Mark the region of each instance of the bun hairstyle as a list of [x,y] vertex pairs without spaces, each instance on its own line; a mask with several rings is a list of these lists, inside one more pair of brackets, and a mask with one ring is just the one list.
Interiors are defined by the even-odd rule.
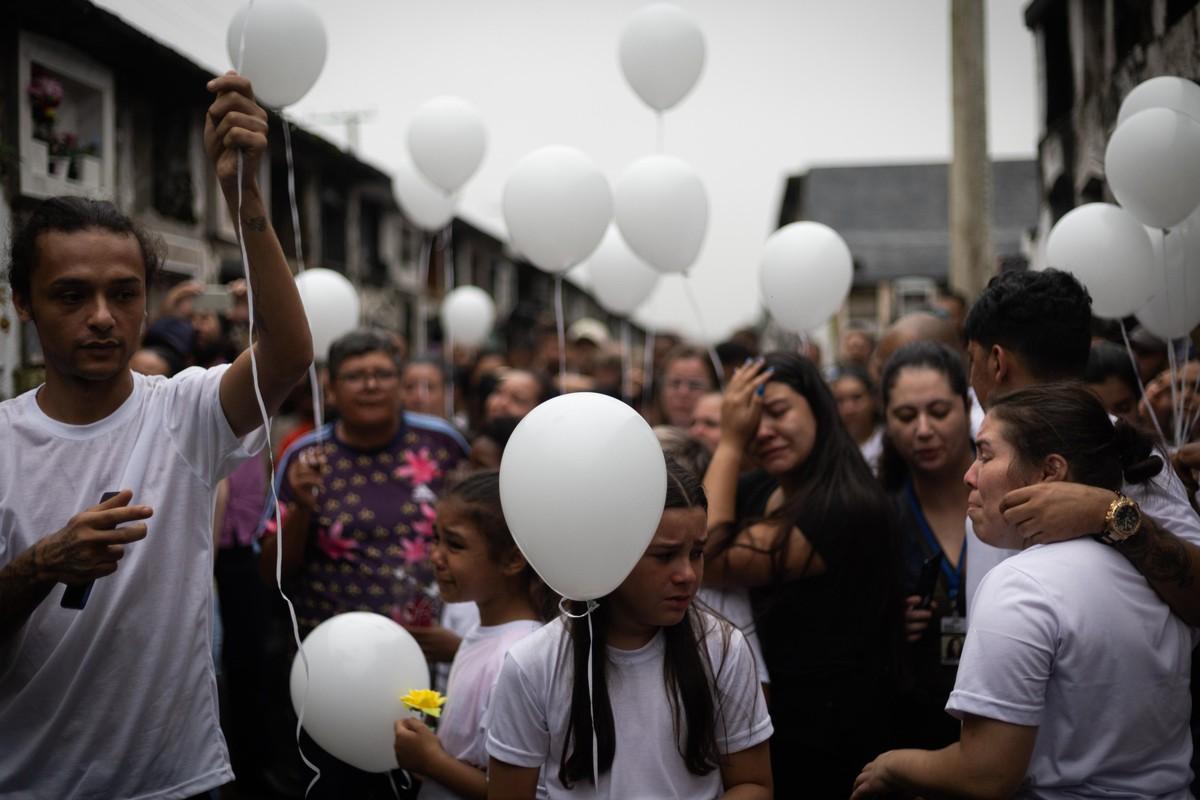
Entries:
[[1012,392],[995,400],[989,413],[1007,426],[1008,434],[1005,438],[1015,449],[1020,460],[1031,465],[1040,463],[1050,454],[1059,454],[1067,461],[1069,479],[1118,492],[1124,482],[1142,483],[1157,475],[1163,467],[1163,461],[1154,451],[1152,442],[1139,431],[1123,421],[1114,426],[1099,400],[1081,384],[1075,381],[1040,385]]

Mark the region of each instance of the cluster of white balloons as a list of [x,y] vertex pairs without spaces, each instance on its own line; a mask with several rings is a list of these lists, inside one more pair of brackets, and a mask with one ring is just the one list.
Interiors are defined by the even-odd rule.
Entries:
[[1120,206],[1094,202],[1072,210],[1058,221],[1047,238],[1045,265],[1073,272],[1093,296],[1093,312],[1102,317],[1121,318],[1134,314],[1145,329],[1164,339],[1183,338],[1200,323],[1200,86],[1179,77],[1163,76],[1140,83],[1123,101],[1105,153],[1106,179]]

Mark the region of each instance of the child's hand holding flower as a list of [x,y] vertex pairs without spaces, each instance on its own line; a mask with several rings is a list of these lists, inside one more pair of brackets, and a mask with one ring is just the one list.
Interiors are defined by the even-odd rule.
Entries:
[[402,768],[427,776],[439,757],[445,757],[446,753],[435,733],[421,720],[409,718],[396,721],[394,728],[395,735],[394,748],[398,764]]
[[435,690],[410,690],[400,701],[407,707],[429,717],[440,717],[441,709],[447,699]]

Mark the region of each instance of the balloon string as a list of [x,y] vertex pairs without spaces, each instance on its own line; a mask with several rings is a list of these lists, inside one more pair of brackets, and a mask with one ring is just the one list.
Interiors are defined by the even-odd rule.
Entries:
[[[300,224],[300,218],[297,199],[293,150],[290,132],[291,122],[280,112],[284,138],[287,174],[287,183],[298,274],[302,274],[306,270]],[[319,376],[315,364],[326,354],[314,354],[314,362],[310,365],[308,374],[311,393],[316,442],[319,447],[322,443],[324,436],[323,400]]]
[[598,742],[595,723],[595,711],[593,694],[594,654],[594,633],[592,625],[592,614],[598,607],[598,603],[593,600],[585,600],[585,610],[581,613],[572,612],[567,606],[568,598],[560,598],[559,605],[560,610],[566,617],[577,620],[586,617],[588,624],[588,657],[587,673],[589,701],[589,712],[591,720],[592,734],[592,754],[594,787],[598,793],[599,787],[598,750]]
[[643,363],[642,411],[643,415],[649,412],[653,397],[654,369],[654,354],[655,334],[652,329],[647,329],[644,339]]
[[[283,590],[281,580],[283,540],[284,533],[279,499],[275,488],[276,471],[270,435],[270,418],[263,399],[257,365],[254,337],[255,322],[253,288],[244,236],[242,213],[243,200],[242,187],[244,168],[243,154],[239,151],[237,155],[237,229],[239,246],[247,286],[248,332],[252,377],[256,400],[263,420],[267,454],[270,473],[270,483],[274,505],[277,529],[277,539],[275,572],[277,588],[288,609],[294,637],[304,667],[305,685],[304,695],[299,706],[295,737],[297,750],[303,763],[315,772],[305,791],[306,799],[321,776],[321,770],[304,753],[299,739],[309,690],[309,664],[302,648],[294,606]],[[255,0],[249,0],[240,33],[236,71],[241,75],[244,59],[246,31]],[[284,119],[285,135],[287,123]]]
[[555,276],[555,293],[554,297],[558,345],[559,367],[559,391],[565,391],[566,360],[565,331],[563,304],[563,276],[558,272]]
[[[1173,443],[1176,448],[1181,444],[1180,437],[1182,433],[1181,406],[1182,397],[1176,385],[1178,378],[1178,364],[1175,343],[1168,335],[1167,341],[1169,376],[1171,383],[1171,398]],[[1169,280],[1167,258],[1167,250],[1170,239],[1170,228],[1163,227],[1162,232],[1163,239],[1160,254],[1161,269],[1163,276],[1163,288],[1168,323],[1172,320],[1171,311],[1171,294]]]
[[631,332],[629,320],[625,319],[622,323],[621,335],[622,359],[622,396],[631,407],[634,403],[633,390]]
[[716,352],[715,348],[708,340],[706,333],[702,314],[692,286],[690,277],[685,275],[684,280],[685,292],[692,307],[696,318],[701,338],[705,343],[718,385],[723,391],[724,387],[724,374],[719,357]]
[[1130,342],[1124,320],[1120,319],[1119,323],[1128,356],[1129,356],[1140,394],[1141,402],[1145,404],[1149,415],[1163,445],[1164,451],[1168,449],[1165,435],[1154,411],[1146,399],[1146,390],[1139,371],[1137,361]]
[[[444,401],[444,409],[447,420],[453,424],[455,401],[455,381],[453,351],[453,337],[451,331],[448,329],[443,331],[444,343],[444,366],[446,374],[446,391]],[[453,255],[449,248],[451,231],[448,226],[441,235],[442,243],[443,269],[443,303],[448,295],[453,290],[455,281],[454,266],[451,260]]]

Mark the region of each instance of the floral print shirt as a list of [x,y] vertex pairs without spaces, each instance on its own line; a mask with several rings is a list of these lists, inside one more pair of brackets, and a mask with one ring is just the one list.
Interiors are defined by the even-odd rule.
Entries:
[[[450,474],[465,457],[467,446],[461,435],[443,420],[416,414],[405,414],[404,422],[392,441],[374,452],[353,449],[337,438],[332,424],[297,441],[283,456],[276,475],[285,476],[289,462],[304,450],[315,449],[325,455],[324,486],[319,513],[314,519],[294,602],[303,636],[327,618],[349,611],[371,611],[389,616],[401,623],[419,627],[435,624],[441,607],[428,555],[433,533],[434,508]],[[286,481],[278,480],[278,496],[285,509],[293,497]],[[277,525],[272,515],[265,522],[266,533],[273,533]]]

